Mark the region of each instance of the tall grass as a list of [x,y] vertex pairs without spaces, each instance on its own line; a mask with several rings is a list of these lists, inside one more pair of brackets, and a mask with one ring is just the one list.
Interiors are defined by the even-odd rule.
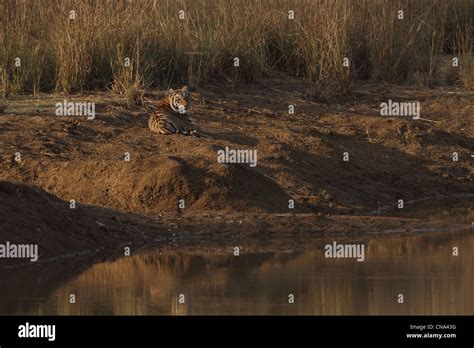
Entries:
[[[182,83],[199,84],[217,81],[251,81],[271,75],[275,71],[312,80],[316,93],[348,93],[354,80],[371,78],[391,83],[408,80],[417,73],[427,86],[435,85],[440,55],[459,56],[458,81],[468,88],[473,89],[473,62],[474,0],[246,0],[80,0],[47,0],[39,1],[17,0],[0,0],[0,62],[9,93],[24,93],[55,90],[69,93],[86,89],[106,88],[132,99],[139,99],[145,88]],[[18,56],[21,60],[21,67],[14,66]],[[289,10],[294,11],[294,19],[289,18]],[[239,66],[234,66],[235,58],[239,58]],[[342,65],[346,57],[350,66]],[[75,18],[71,19],[71,11],[75,11]],[[401,9],[404,19],[398,18]],[[128,57],[130,65],[124,64]]]

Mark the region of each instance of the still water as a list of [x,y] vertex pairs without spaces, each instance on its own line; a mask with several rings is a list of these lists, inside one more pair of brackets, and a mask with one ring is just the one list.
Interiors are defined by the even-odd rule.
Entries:
[[[289,253],[256,253],[233,256],[231,252],[216,254],[198,252],[192,253],[166,252],[155,249],[132,256],[103,262],[64,261],[60,263],[13,270],[5,276],[0,284],[0,314],[98,314],[164,315],[267,314],[272,315],[407,314],[474,314],[474,230],[470,228],[455,232],[415,233],[408,236],[391,235],[370,237],[365,243],[365,262],[358,262],[354,259],[329,259],[324,257],[323,247]],[[464,208],[450,210],[449,218],[468,225],[472,225],[472,210]],[[70,294],[75,294],[76,303],[69,304]],[[399,293],[404,295],[404,303],[397,303]],[[453,247],[459,247],[459,256],[453,256]],[[294,303],[288,303],[290,293],[294,296]],[[180,303],[180,294],[184,295],[184,303]]]

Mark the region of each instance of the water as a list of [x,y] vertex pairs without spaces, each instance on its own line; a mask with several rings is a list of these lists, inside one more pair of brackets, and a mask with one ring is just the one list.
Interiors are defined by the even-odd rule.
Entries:
[[[329,259],[324,257],[323,247],[291,253],[263,253],[232,255],[231,251],[217,255],[198,251],[194,253],[162,252],[156,249],[113,261],[79,260],[67,260],[46,265],[10,270],[2,276],[0,286],[0,314],[124,314],[140,315],[153,314],[163,315],[268,314],[277,315],[294,314],[301,315],[378,314],[474,314],[474,232],[472,228],[453,232],[418,233],[407,236],[394,235],[370,237],[365,246],[365,262],[358,262],[354,259]],[[446,216],[438,211],[439,219],[470,225],[473,220],[472,210],[464,205],[454,209]],[[70,293],[76,295],[76,304],[69,304]],[[403,305],[396,302],[400,293],[405,297]],[[294,304],[288,303],[288,294],[294,294]],[[453,256],[453,247],[459,247],[459,256]],[[184,294],[185,304],[179,303],[179,294]]]

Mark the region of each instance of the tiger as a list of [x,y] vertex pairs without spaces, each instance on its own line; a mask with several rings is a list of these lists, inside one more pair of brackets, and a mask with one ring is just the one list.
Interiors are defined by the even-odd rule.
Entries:
[[169,89],[165,96],[165,97],[154,109],[148,120],[148,127],[152,132],[164,135],[179,134],[200,137],[210,137],[201,131],[194,125],[190,115],[189,110],[191,103],[191,96],[189,86],[185,86],[178,90]]

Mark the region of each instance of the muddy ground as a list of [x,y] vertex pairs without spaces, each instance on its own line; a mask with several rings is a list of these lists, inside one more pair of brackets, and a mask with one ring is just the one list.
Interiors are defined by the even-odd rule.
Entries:
[[[474,193],[474,94],[456,89],[425,89],[403,86],[385,86],[366,84],[356,86],[353,95],[342,98],[314,98],[306,81],[273,79],[250,86],[217,85],[194,89],[192,112],[196,121],[213,139],[155,135],[147,130],[147,110],[104,92],[67,96],[55,95],[25,96],[8,99],[5,113],[0,115],[0,241],[39,242],[43,259],[80,251],[120,246],[129,243],[144,245],[154,241],[165,241],[170,245],[179,240],[203,246],[214,243],[224,246],[240,242],[251,248],[283,248],[303,246],[326,234],[351,236],[371,232],[398,229],[408,232],[418,228],[433,227],[435,223],[421,220],[379,217],[373,213],[402,199],[406,202],[420,198]],[[422,120],[414,120],[408,117],[380,117],[380,102],[395,101],[420,101]],[[217,151],[227,146],[232,149],[257,149],[258,163],[256,169],[244,164],[223,165],[217,162]],[[59,117],[55,115],[54,103],[62,100],[96,102],[96,119],[75,116]],[[150,100],[157,100],[164,94],[158,90],[146,94]],[[178,209],[178,199],[185,199],[185,209]],[[76,210],[69,208],[71,198],[77,202]],[[295,114],[288,114],[289,104],[295,105]],[[288,208],[290,198],[295,201],[295,209]],[[349,153],[349,161],[343,161],[344,152]],[[124,161],[125,152],[130,154],[130,161]],[[458,161],[453,161],[453,152],[458,153]],[[20,161],[14,160],[17,152],[22,156]]]

